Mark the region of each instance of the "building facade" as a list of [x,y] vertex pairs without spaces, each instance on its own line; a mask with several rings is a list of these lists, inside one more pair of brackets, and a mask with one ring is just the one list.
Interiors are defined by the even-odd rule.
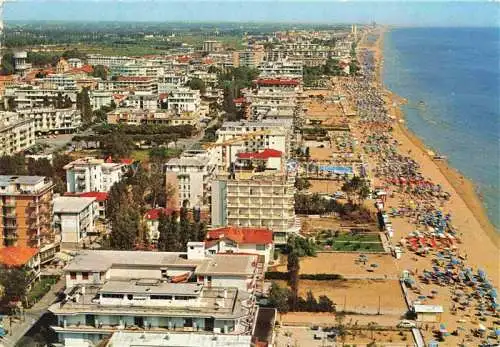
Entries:
[[41,248],[48,245],[56,244],[60,241],[52,227],[53,207],[52,209],[53,189],[54,186],[51,180],[40,176],[0,176],[0,208],[2,216],[2,221],[0,224],[0,248],[13,246],[18,247],[22,247]]

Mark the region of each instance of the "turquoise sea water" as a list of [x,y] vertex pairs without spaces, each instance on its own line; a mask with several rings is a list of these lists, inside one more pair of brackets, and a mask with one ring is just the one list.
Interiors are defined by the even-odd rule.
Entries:
[[408,104],[404,106],[407,126],[423,140],[427,145],[441,154],[446,155],[451,165],[458,169],[476,184],[487,210],[490,219],[496,227],[500,229],[500,77],[500,28],[397,28],[387,33],[384,40],[384,63],[383,78],[387,87],[397,94],[408,99]]

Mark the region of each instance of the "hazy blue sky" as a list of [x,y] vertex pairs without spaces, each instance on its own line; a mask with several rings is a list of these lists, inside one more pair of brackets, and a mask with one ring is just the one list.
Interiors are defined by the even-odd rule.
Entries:
[[86,0],[18,0],[5,4],[5,20],[84,20],[107,21],[238,21],[345,23],[349,22],[368,23],[374,21],[385,24],[419,26],[500,26],[500,2],[468,1],[452,2],[436,1],[340,1],[276,0],[272,1],[252,0],[241,1],[231,0],[215,0],[211,1],[187,0],[183,1],[173,0]]

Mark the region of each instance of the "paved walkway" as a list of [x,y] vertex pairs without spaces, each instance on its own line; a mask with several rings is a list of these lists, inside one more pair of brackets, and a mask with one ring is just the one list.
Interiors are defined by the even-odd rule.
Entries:
[[9,330],[9,334],[2,339],[0,339],[0,346],[10,347],[14,347],[19,340],[30,330],[47,310],[50,305],[55,302],[57,293],[64,287],[65,281],[63,276],[51,289],[44,297],[31,308],[24,311],[24,317],[19,321],[13,323],[11,328],[6,324],[5,328]]

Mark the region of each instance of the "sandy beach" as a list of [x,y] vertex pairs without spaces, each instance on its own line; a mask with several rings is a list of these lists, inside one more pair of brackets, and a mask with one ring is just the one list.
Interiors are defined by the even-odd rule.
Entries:
[[[421,175],[430,181],[441,186],[450,196],[449,200],[441,204],[442,212],[452,214],[454,228],[458,231],[461,243],[457,245],[459,254],[465,258],[467,266],[472,266],[474,270],[481,269],[486,271],[491,282],[497,289],[500,278],[500,269],[499,234],[488,219],[485,209],[476,191],[472,182],[444,161],[436,161],[429,154],[429,150],[421,140],[405,126],[404,117],[401,107],[405,100],[386,89],[381,78],[381,72],[383,68],[383,34],[386,29],[382,29],[378,41],[373,45],[366,45],[365,48],[374,52],[377,69],[377,77],[375,82],[382,92],[390,114],[395,120],[391,137],[398,142],[398,152],[407,154],[419,164]],[[401,259],[395,262],[400,270],[408,270],[416,272],[426,269],[432,269],[432,257],[421,258],[414,256],[412,252],[406,252]],[[451,313],[451,309],[454,305],[451,294],[447,290],[432,300],[432,304],[443,305],[445,312],[442,318],[450,330],[455,329],[463,324],[457,322],[459,318]],[[405,237],[417,227],[403,217],[392,218],[394,229],[394,243]],[[393,197],[386,200],[386,210],[400,206],[405,196],[394,191]],[[478,319],[471,314],[463,313],[468,321],[467,328],[472,329],[478,327]],[[462,338],[453,337],[447,338],[446,345],[456,345],[462,342]],[[433,339],[432,329],[425,329],[423,333],[426,340]],[[382,180],[375,178],[374,185],[384,185]],[[372,160],[371,164],[376,165]]]

